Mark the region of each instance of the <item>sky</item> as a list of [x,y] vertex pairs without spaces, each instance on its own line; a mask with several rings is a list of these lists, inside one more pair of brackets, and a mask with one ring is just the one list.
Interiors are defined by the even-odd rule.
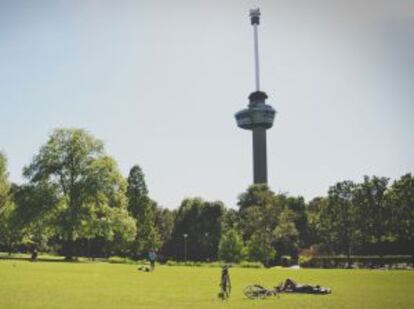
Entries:
[[208,0],[164,0],[106,1],[102,0],[44,1],[0,0],[0,150],[7,155],[10,181],[24,183],[22,171],[56,127],[83,128],[105,143],[106,152],[116,159],[125,178],[133,165],[139,164],[145,173],[150,195],[162,207],[177,208],[185,197],[201,197],[208,201],[221,200],[229,207],[236,207],[238,195],[252,183],[252,132],[238,129],[233,114],[247,106],[249,93],[254,90],[253,36],[248,14],[250,8],[260,7],[262,15],[259,31],[261,87],[269,96],[268,101],[277,111],[274,127],[267,132],[269,186],[274,192],[305,196],[306,200],[325,194],[330,186],[341,180],[361,181],[364,174],[390,177],[391,181],[414,169],[414,0],[272,0],[264,1]]

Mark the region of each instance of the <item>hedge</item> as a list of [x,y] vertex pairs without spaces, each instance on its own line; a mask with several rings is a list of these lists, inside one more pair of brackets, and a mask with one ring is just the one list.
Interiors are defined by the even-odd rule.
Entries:
[[299,258],[299,263],[301,267],[320,268],[392,268],[406,268],[413,267],[414,260],[414,256],[406,255],[397,255],[375,256],[352,256],[348,257],[343,255],[337,256],[311,256],[301,255]]

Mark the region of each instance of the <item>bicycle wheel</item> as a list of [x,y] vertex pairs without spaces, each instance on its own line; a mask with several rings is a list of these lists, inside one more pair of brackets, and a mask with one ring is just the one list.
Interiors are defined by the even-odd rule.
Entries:
[[263,287],[259,285],[249,285],[243,291],[247,298],[248,297],[250,299],[260,299],[265,298],[268,294],[268,290]]

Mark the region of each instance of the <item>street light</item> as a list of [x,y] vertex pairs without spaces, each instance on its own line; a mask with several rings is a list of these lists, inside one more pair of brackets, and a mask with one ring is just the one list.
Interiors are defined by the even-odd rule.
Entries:
[[183,234],[184,240],[184,251],[185,263],[187,260],[187,240],[188,234],[184,233],[186,234]]
[[[268,243],[267,245],[271,246],[271,238],[270,240],[271,233],[271,229],[268,227],[266,227],[266,240]],[[268,254],[267,252],[266,257],[265,263],[266,263],[265,267],[269,267],[269,252]]]
[[207,261],[211,260],[209,258],[209,256],[210,251],[209,248],[210,248],[209,243],[209,233],[207,232],[205,232],[205,242],[206,256],[205,256]]

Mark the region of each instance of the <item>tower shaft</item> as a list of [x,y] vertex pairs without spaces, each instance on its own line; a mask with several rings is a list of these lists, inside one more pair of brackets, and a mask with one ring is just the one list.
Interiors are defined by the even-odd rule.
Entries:
[[257,184],[263,183],[267,183],[267,151],[266,132],[266,128],[257,127],[252,130],[253,144],[253,165],[254,183]]
[[258,26],[257,24],[253,24],[254,42],[254,50],[255,70],[255,81],[256,91],[259,91],[260,89],[260,76],[259,57],[258,37]]

